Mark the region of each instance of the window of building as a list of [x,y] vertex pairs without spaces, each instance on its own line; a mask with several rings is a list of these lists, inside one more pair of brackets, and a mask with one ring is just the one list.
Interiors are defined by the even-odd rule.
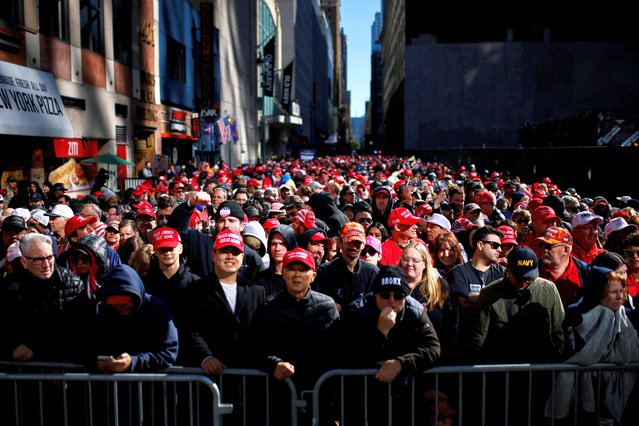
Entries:
[[101,12],[102,8],[102,0],[80,0],[81,43],[82,47],[97,53],[103,53],[102,18]]
[[39,0],[38,6],[39,20],[39,29],[41,34],[65,40],[67,39],[67,33],[65,20],[66,2],[65,0]]
[[186,82],[186,51],[185,46],[169,36],[167,36],[167,73],[168,77],[181,82]]
[[22,24],[22,18],[23,14],[22,9],[22,0],[9,0],[4,2],[0,9],[0,23],[17,25]]
[[[264,58],[264,49],[269,41],[276,35],[276,28],[274,19],[267,5],[264,0],[260,0],[258,8],[258,51],[261,58]],[[273,114],[274,106],[273,97],[263,95],[264,75],[261,68],[262,64],[258,64],[258,71],[260,74],[260,81],[258,97],[263,100],[262,105],[263,106],[262,110],[263,114],[267,116]]]
[[131,23],[132,17],[131,13],[132,7],[130,0],[115,0],[113,4],[113,32],[114,58],[118,61],[126,65],[132,65],[132,34]]

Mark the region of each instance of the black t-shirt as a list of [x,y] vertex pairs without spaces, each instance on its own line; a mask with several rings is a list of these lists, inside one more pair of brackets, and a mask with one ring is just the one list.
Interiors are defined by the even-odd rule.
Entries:
[[449,277],[451,288],[452,297],[461,296],[467,297],[471,293],[479,293],[484,286],[505,276],[506,272],[505,267],[497,264],[493,264],[484,272],[477,270],[470,261],[463,264],[455,266],[450,272]]

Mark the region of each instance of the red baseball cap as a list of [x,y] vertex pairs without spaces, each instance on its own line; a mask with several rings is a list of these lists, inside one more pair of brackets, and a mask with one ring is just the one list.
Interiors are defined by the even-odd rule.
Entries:
[[142,184],[139,184],[133,192],[134,197],[135,196],[139,196],[143,194],[144,193],[149,193],[149,189],[146,185]]
[[310,241],[314,242],[331,243],[332,240],[326,236],[323,232],[320,231],[315,233],[311,236]]
[[342,227],[340,231],[340,237],[347,242],[355,241],[360,241],[365,243],[366,236],[365,231],[362,225],[356,222],[349,222]]
[[389,216],[388,222],[389,226],[402,225],[415,225],[421,218],[412,214],[408,209],[401,207],[392,210]]
[[86,218],[77,215],[68,219],[65,225],[65,235],[68,237],[72,235],[76,231],[84,227],[89,224],[93,225],[99,220],[94,216],[90,216]]
[[427,203],[422,203],[415,211],[415,216],[424,217],[425,215],[429,215],[433,213],[433,209],[431,205]]
[[549,219],[554,218],[559,220],[559,218],[551,207],[542,205],[542,206],[537,207],[533,212],[531,216],[533,221],[534,220],[541,219],[545,220]]
[[155,250],[166,247],[173,248],[182,242],[179,233],[175,229],[168,227],[160,227],[153,230],[152,237],[152,241],[153,249]]
[[137,210],[136,214],[136,218],[141,216],[146,215],[151,217],[154,219],[156,219],[156,215],[152,208],[145,207],[138,210]]
[[218,250],[225,247],[233,247],[238,249],[244,253],[244,243],[241,235],[235,233],[229,230],[226,230],[217,234],[214,246],[214,250]]
[[153,209],[153,207],[150,202],[146,201],[142,201],[136,204],[132,204],[132,208],[133,206],[136,210],[145,209]]
[[489,203],[494,205],[496,201],[496,197],[495,196],[492,192],[483,190],[475,194],[475,203],[479,204],[480,205],[483,203]]
[[280,223],[278,219],[274,218],[269,218],[271,219],[267,219],[263,224],[263,228],[267,231],[275,227],[276,226],[280,225]]
[[302,248],[298,248],[289,251],[284,255],[283,264],[283,268],[287,268],[291,263],[299,262],[307,266],[314,271],[316,270],[315,260],[312,254],[308,251]]
[[503,225],[504,226],[499,226],[497,229],[502,232],[503,236],[501,239],[501,243],[504,244],[511,244],[518,245],[517,238],[517,234],[513,228],[509,226]]
[[573,242],[572,236],[569,231],[561,227],[550,226],[546,230],[545,235],[536,239],[538,241],[553,245],[559,244],[563,243],[572,246]]
[[302,223],[306,228],[312,228],[316,227],[315,215],[313,211],[306,209],[304,209],[297,212],[295,216],[295,220]]

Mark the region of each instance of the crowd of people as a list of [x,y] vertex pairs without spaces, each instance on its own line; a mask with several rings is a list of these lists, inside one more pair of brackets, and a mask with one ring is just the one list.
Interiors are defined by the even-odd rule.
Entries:
[[[310,389],[321,373],[336,367],[376,368],[379,383],[392,383],[436,365],[573,362],[581,364],[639,362],[638,316],[633,300],[639,292],[639,200],[623,195],[612,198],[581,196],[575,188],[560,188],[548,178],[528,183],[509,171],[480,171],[473,165],[456,168],[412,158],[371,156],[319,158],[311,161],[283,160],[232,168],[224,163],[146,173],[144,184],[118,192],[97,184],[75,211],[64,186],[7,179],[1,228],[0,348],[5,359],[79,362],[103,372],[151,372],[177,364],[201,367],[205,373],[219,374],[229,367],[260,368],[281,380],[292,378],[301,389]],[[608,374],[602,377],[606,390],[603,417],[620,424],[637,376]],[[572,408],[574,377],[565,376],[554,385],[563,396],[544,407],[546,417],[565,418]],[[592,396],[593,379],[579,376],[581,390]],[[583,412],[593,412],[595,404],[587,398],[578,398]]]

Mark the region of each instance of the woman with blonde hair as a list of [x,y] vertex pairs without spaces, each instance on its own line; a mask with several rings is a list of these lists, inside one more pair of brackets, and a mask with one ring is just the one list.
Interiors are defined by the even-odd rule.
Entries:
[[433,263],[427,247],[423,243],[410,242],[403,250],[399,265],[407,276],[411,291],[410,295],[421,303],[434,327],[442,345],[442,355],[446,354],[445,350],[449,347],[453,337],[453,318],[449,295],[450,288],[446,280],[441,277],[437,270],[433,267]]

